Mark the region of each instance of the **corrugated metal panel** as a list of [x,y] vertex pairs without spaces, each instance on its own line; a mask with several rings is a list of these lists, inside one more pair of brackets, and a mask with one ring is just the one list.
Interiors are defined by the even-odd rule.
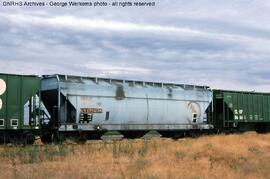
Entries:
[[[4,125],[0,127],[0,129],[20,129],[24,128],[24,106],[32,96],[33,96],[37,93],[40,88],[40,78],[35,76],[27,76],[8,74],[0,74],[0,97],[2,105],[0,108],[0,120],[4,120]],[[16,126],[16,120],[18,124]]]
[[234,115],[234,120],[242,122],[268,122],[269,120],[269,107],[266,101],[268,100],[269,95],[264,94],[248,93],[239,93],[225,92],[224,95],[224,102],[228,104]]
[[[270,93],[259,93],[253,92],[235,91],[214,90],[214,114],[215,122],[218,123],[223,120],[223,127],[231,127],[239,123],[258,123],[269,122],[270,110]],[[222,114],[222,118],[220,117]],[[221,108],[222,105],[222,110]]]

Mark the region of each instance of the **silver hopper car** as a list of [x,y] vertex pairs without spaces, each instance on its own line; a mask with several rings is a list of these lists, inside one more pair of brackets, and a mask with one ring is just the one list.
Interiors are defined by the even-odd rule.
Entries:
[[207,123],[207,110],[212,100],[212,91],[206,86],[200,86],[180,84],[137,81],[116,79],[59,75],[46,75],[42,77],[41,88],[41,94],[42,100],[50,117],[47,122],[43,121],[43,127],[42,142],[49,142],[67,137],[75,138],[79,141],[84,141],[88,138],[92,138],[99,137],[109,131],[116,131],[127,137],[141,136],[150,131],[156,131],[164,136],[181,134],[185,131],[207,130],[212,128],[213,126]]

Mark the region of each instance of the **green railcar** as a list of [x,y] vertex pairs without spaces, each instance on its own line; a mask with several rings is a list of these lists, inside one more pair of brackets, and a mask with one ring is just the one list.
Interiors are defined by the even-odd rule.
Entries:
[[269,131],[270,115],[270,93],[247,92],[243,91],[214,90],[213,91],[212,116],[211,121],[209,122],[213,123],[215,128],[219,130],[238,130],[240,131],[255,130],[259,132],[264,132]]
[[24,75],[4,74],[0,73],[0,138],[1,142],[31,143],[33,143],[35,139],[35,134],[37,134],[39,130],[39,108],[40,104],[39,100],[40,78],[37,76]]

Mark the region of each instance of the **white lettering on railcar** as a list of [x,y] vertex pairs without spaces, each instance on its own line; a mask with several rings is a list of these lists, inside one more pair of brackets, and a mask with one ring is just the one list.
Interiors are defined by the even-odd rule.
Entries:
[[243,114],[243,109],[239,109],[239,114]]
[[[3,95],[5,93],[6,89],[6,84],[4,80],[2,79],[0,79],[0,95]],[[2,108],[2,103],[3,105],[2,100],[0,97],[0,111]]]
[[2,79],[0,79],[0,95],[3,95],[6,90],[6,84],[4,80]]

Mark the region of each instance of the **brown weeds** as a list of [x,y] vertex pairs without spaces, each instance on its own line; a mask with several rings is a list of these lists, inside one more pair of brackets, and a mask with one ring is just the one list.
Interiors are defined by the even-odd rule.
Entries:
[[147,178],[151,179],[160,178],[188,178],[192,179],[207,178],[268,178],[270,175],[270,134],[245,133],[245,134],[205,136],[195,139],[188,138],[177,140],[168,139],[150,140],[142,140],[142,139],[118,141],[114,142],[90,141],[85,145],[38,145],[23,147],[0,146],[0,177],[3,178]]

